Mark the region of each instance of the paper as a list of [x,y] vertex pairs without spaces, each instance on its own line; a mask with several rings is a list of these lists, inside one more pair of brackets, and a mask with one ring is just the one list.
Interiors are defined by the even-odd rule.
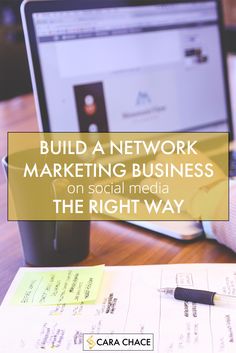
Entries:
[[154,334],[154,352],[163,353],[236,353],[236,309],[231,307],[212,307],[205,305],[188,303],[168,298],[158,292],[158,288],[169,287],[179,285],[191,288],[197,288],[210,290],[231,295],[236,295],[236,265],[232,264],[226,265],[201,265],[172,265],[125,267],[106,267],[96,302],[90,305],[83,303],[73,305],[35,306],[11,305],[11,299],[15,294],[16,289],[24,276],[26,272],[37,272],[37,269],[21,269],[13,283],[0,311],[0,325],[1,329],[0,352],[9,353],[38,353],[42,351],[46,353],[56,352],[63,353],[75,353],[82,352],[83,333],[145,333]]
[[83,302],[94,302],[97,298],[104,270],[104,266],[85,267],[79,269],[75,269],[56,271],[42,271],[40,272],[28,271],[24,273],[20,282],[12,298],[11,303],[17,305],[47,305],[70,304],[77,304]]

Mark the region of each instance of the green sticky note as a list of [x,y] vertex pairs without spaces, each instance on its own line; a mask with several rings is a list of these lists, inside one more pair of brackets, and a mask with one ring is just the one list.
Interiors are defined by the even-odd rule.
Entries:
[[65,270],[67,269],[52,271],[26,271],[23,275],[21,280],[12,297],[11,303],[15,305],[51,305],[68,304],[91,303],[96,301],[103,276],[105,265],[100,266],[86,267]]

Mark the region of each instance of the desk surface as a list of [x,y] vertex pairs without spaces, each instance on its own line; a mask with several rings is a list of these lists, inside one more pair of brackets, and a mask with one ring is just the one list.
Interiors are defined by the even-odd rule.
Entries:
[[[92,222],[91,233],[91,251],[89,257],[79,265],[93,265],[97,264],[116,265],[128,265],[182,263],[191,263],[216,262],[220,263],[229,262],[236,262],[236,255],[225,247],[218,244],[214,241],[209,241],[202,239],[189,243],[185,243],[178,241],[119,222]],[[20,266],[25,266],[20,243],[19,231],[15,222],[7,222],[6,180],[3,174],[2,168],[0,168],[0,266],[0,302],[1,302],[11,282]],[[6,154],[7,148],[7,131],[38,131],[34,102],[32,94],[26,96],[17,98],[7,102],[0,103],[0,157]],[[230,65],[231,75],[236,83],[236,58]]]

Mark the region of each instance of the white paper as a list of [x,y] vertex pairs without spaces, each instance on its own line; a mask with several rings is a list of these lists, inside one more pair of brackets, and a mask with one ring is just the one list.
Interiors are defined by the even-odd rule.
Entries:
[[208,353],[236,353],[236,308],[230,307],[217,307],[183,302],[168,298],[158,292],[159,288],[179,286],[216,291],[230,295],[236,295],[236,265],[227,264],[211,265],[198,264],[200,265],[168,265],[117,267],[106,267],[99,295],[95,304],[51,306],[18,306],[10,304],[10,300],[24,271],[42,271],[42,269],[36,269],[22,268],[18,273],[0,309],[0,352],[9,353],[64,352],[82,352],[82,345],[83,333],[154,333],[154,351],[160,353],[197,353],[201,352]]

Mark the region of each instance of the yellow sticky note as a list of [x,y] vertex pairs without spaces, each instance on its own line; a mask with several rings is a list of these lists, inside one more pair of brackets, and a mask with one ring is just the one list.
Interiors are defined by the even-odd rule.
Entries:
[[67,269],[52,271],[44,271],[40,272],[32,271],[28,271],[24,273],[22,278],[12,297],[11,303],[15,305],[51,305],[68,304],[91,303],[96,301],[101,283],[105,266],[103,265],[97,266],[71,269],[65,270]]

